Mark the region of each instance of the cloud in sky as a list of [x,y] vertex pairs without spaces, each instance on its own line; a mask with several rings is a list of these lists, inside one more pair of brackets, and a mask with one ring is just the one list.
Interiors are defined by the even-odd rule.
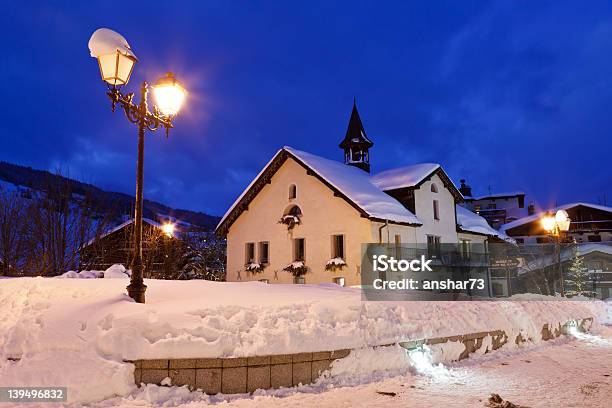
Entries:
[[0,30],[9,47],[0,73],[12,86],[3,88],[0,159],[41,168],[70,167],[70,174],[109,189],[133,194],[137,130],[122,117],[122,112],[111,113],[94,60],[88,55],[87,40],[96,27],[110,27],[125,35],[140,59],[129,87],[134,91],[143,79],[153,81],[167,70],[174,70],[191,94],[167,141],[162,133],[146,135],[145,188],[147,196],[173,206],[222,214],[281,145],[289,145],[340,160],[342,155],[337,146],[345,131],[354,95],[369,135],[375,141],[372,157],[374,171],[417,162],[440,161],[455,180],[466,177],[477,193],[522,189],[541,204],[582,200],[595,202],[605,194],[612,201],[612,178],[607,162],[612,146],[612,85],[612,6],[604,2],[589,2],[589,7],[572,2],[423,2],[376,5],[370,2],[272,3],[188,2],[159,13],[162,2],[126,3],[110,19],[108,2],[33,4],[11,3],[0,18]]

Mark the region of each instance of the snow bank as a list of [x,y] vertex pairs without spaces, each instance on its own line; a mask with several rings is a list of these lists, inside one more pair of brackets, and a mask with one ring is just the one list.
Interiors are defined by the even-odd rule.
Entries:
[[66,279],[66,278],[75,279],[85,279],[108,278],[128,278],[132,275],[130,270],[126,270],[124,266],[119,264],[116,264],[111,266],[111,267],[104,271],[82,271],[78,272],[74,271],[69,271],[63,274],[56,277]]
[[376,378],[381,378],[403,374],[407,372],[411,367],[411,363],[406,349],[398,345],[386,347],[366,348],[352,351],[347,357],[333,362],[331,369],[320,381],[325,381],[326,378],[333,377],[338,380],[339,385],[348,385],[361,382],[367,379]]
[[[124,395],[132,390],[132,365],[120,363],[125,359],[233,357],[344,349],[362,349],[383,344],[499,329],[537,339],[544,323],[555,325],[573,319],[609,313],[602,302],[555,301],[425,302],[362,302],[360,290],[332,285],[269,285],[258,282],[232,283],[200,281],[147,281],[147,304],[135,304],[125,293],[126,279],[72,279],[17,278],[3,280],[0,287],[0,386],[62,384],[75,389],[70,398],[72,402],[91,402],[113,394]],[[381,369],[401,362],[380,361]],[[8,358],[22,358],[17,363]]]

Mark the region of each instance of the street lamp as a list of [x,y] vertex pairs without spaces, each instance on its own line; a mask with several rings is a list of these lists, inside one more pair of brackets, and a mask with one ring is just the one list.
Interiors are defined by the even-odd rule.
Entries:
[[166,223],[162,225],[162,231],[166,236],[171,238],[172,237],[174,236],[175,226],[173,223]]
[[123,94],[119,88],[128,83],[135,64],[138,60],[123,36],[109,29],[101,28],[94,32],[89,41],[90,56],[97,58],[102,78],[108,85],[107,95],[111,100],[111,108],[114,113],[116,105],[120,105],[129,121],[138,126],[138,150],[136,188],[136,197],[134,231],[134,249],[131,280],[127,288],[129,296],[139,303],[144,303],[146,287],[143,280],[142,239],[143,193],[144,135],[145,130],[154,131],[163,127],[168,135],[169,129],[173,127],[172,121],[178,112],[185,98],[186,93],[183,87],[174,77],[173,73],[168,73],[157,81],[153,87],[156,103],[153,107],[153,112],[148,111],[148,85],[146,81],[142,83],[140,90],[140,101],[137,105],[133,102],[134,93]]
[[566,210],[559,209],[554,215],[548,211],[541,219],[541,225],[548,235],[552,237],[555,244],[555,254],[560,280],[560,293],[562,297],[565,296],[564,289],[564,279],[561,262],[560,253],[560,246],[562,235],[569,230],[571,221]]

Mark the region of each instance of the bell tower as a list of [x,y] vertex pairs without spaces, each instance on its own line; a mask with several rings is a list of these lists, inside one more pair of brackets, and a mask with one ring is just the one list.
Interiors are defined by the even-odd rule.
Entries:
[[368,139],[358,112],[356,105],[356,100],[354,100],[353,107],[348,126],[345,137],[339,146],[344,152],[344,160],[345,164],[357,167],[369,173],[370,171],[369,149],[373,146],[373,142]]

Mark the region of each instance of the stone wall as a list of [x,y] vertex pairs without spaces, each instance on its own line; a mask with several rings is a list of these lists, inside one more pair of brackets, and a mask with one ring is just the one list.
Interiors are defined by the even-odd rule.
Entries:
[[[215,394],[219,393],[230,394],[252,392],[258,389],[266,389],[295,386],[315,382],[321,374],[329,369],[333,361],[349,356],[351,349],[330,351],[237,358],[168,359],[128,361],[135,365],[135,384],[159,384],[168,376],[174,385],[180,386],[187,385],[192,389],[200,389],[208,394]],[[442,344],[448,342],[462,342],[465,348],[458,360],[464,359],[481,348],[486,337],[492,336],[491,350],[484,350],[485,354],[498,349],[511,340],[518,344],[534,340],[518,334],[513,340],[502,329],[454,336],[450,336],[397,343],[403,348],[412,349],[427,345]],[[541,331],[541,339],[546,341],[567,333],[571,327],[584,332],[589,331],[593,318],[571,320],[565,324],[554,327],[544,324]],[[394,346],[396,344],[386,344],[378,347]]]
[[296,386],[302,384],[309,384],[313,382],[325,371],[329,369],[332,361],[348,356],[351,350],[336,350],[320,352],[235,358],[174,359],[142,360],[133,361],[135,368],[135,384],[147,383],[158,384],[166,377],[170,377],[172,384],[178,386],[187,385],[192,389],[200,389],[209,394],[223,393],[228,394],[252,392],[258,389],[265,389]]

